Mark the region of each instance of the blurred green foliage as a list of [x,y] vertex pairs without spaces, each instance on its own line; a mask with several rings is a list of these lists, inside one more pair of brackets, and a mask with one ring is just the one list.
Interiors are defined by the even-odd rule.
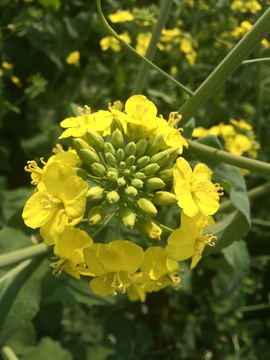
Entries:
[[[270,249],[269,242],[270,230],[269,197],[251,199],[252,228],[244,240],[239,240],[249,229],[246,200],[241,197],[245,186],[239,188],[239,180],[235,185],[229,181],[238,176],[238,170],[222,164],[215,164],[214,173],[218,177],[219,170],[227,172],[227,181],[235,195],[236,213],[228,213],[217,233],[225,245],[213,249],[211,256],[206,256],[192,273],[186,264],[182,277],[182,288],[179,292],[169,289],[148,295],[146,303],[130,303],[123,297],[101,299],[90,292],[88,282],[63,275],[59,278],[52,277],[48,257],[23,262],[0,271],[0,346],[9,346],[19,359],[65,359],[86,360],[159,359],[170,360],[193,359],[231,359],[266,360],[270,358],[270,297]],[[119,99],[124,102],[130,95],[140,62],[124,48],[118,54],[110,50],[102,53],[99,42],[107,34],[98,17],[95,3],[78,0],[53,0],[19,1],[0,0],[0,173],[0,255],[31,245],[39,237],[25,227],[21,219],[22,208],[32,190],[29,186],[29,176],[23,170],[27,160],[50,156],[52,147],[57,143],[60,129],[59,122],[71,114],[71,103],[86,104],[95,109],[106,109],[108,103]],[[236,40],[223,34],[232,32],[244,19],[254,23],[270,3],[261,0],[262,11],[255,13],[230,10],[230,1],[189,1],[175,0],[167,28],[179,26],[198,44],[196,48],[197,58],[194,66],[190,66],[182,52],[175,48],[168,53],[159,50],[153,62],[169,73],[173,65],[177,67],[176,78],[193,92],[224,57]],[[196,125],[207,127],[222,122],[227,123],[230,117],[242,118],[252,124],[261,147],[259,158],[269,162],[270,110],[270,62],[251,64],[243,64],[196,116]],[[154,70],[150,70],[144,94],[157,104],[160,113],[166,114],[179,108],[186,98],[183,93]],[[149,32],[154,24],[151,18],[159,16],[157,1],[109,0],[104,5],[105,15],[126,9],[142,14],[150,21]],[[113,25],[119,33],[128,29],[133,37],[142,29],[135,23]],[[264,177],[251,173],[246,179],[246,186],[250,189],[265,182]],[[80,66],[68,65],[65,58],[73,51],[80,52]],[[270,49],[260,45],[249,58],[268,57]],[[225,224],[234,223],[233,230]],[[12,65],[7,69],[4,62]]]

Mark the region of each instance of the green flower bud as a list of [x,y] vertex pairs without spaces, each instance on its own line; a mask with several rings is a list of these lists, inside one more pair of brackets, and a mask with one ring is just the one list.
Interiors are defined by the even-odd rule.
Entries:
[[155,177],[148,179],[146,182],[146,187],[150,190],[155,190],[160,189],[165,186],[165,184],[161,179],[157,177]]
[[144,186],[144,182],[140,179],[134,179],[131,181],[131,185],[136,188],[140,189]]
[[164,166],[164,165],[167,161],[169,157],[168,149],[166,150],[162,150],[164,151],[159,152],[151,157],[150,162],[151,163],[155,163],[159,165],[160,167]]
[[85,149],[87,149],[91,150],[91,148],[89,144],[85,141],[79,138],[75,138],[77,139],[73,139],[73,144],[74,148],[78,155],[79,157],[80,150]]
[[162,229],[153,221],[150,218],[146,217],[141,217],[143,218],[139,218],[136,224],[136,228],[137,228],[142,232],[154,240],[160,240],[162,233]]
[[119,168],[122,170],[126,169],[126,163],[123,161],[122,160],[119,164]]
[[136,157],[139,158],[143,155],[144,155],[148,144],[148,141],[145,139],[140,139],[136,144]]
[[73,167],[73,168],[78,176],[82,178],[84,180],[86,180],[87,176],[87,172],[83,169],[78,167]]
[[152,199],[152,202],[156,205],[166,206],[171,205],[177,202],[177,198],[176,197],[173,193],[165,191],[159,191],[155,193]]
[[117,173],[113,171],[108,171],[107,174],[107,179],[112,182],[117,182],[118,180],[118,173]]
[[94,225],[98,224],[103,220],[106,215],[106,213],[103,207],[101,206],[94,206],[94,207],[90,209],[87,216],[89,225]]
[[157,173],[157,176],[165,182],[165,183],[173,181],[173,169],[171,168],[167,169],[161,170]]
[[124,178],[122,177],[118,179],[117,182],[118,186],[121,187],[126,185],[126,182]]
[[143,180],[147,177],[146,176],[143,172],[137,172],[133,175],[135,179],[139,179]]
[[106,196],[108,202],[110,203],[114,203],[118,202],[120,198],[119,194],[115,191],[114,190],[109,192],[108,192]]
[[125,132],[121,122],[116,118],[114,118],[111,124],[110,129],[112,135],[115,130],[119,130],[123,136],[123,137],[125,136]]
[[151,176],[155,174],[160,168],[160,166],[158,164],[154,163],[150,164],[149,164],[143,169],[141,169],[141,173],[142,172],[147,176]]
[[136,159],[134,155],[130,155],[126,160],[126,167],[128,168],[134,164]]
[[125,169],[123,173],[124,175],[124,176],[128,177],[131,173],[129,169]]
[[104,145],[104,152],[106,153],[110,153],[114,155],[115,154],[115,150],[112,144],[108,142],[105,142]]
[[134,141],[135,143],[139,141],[139,140],[143,138],[144,130],[143,126],[135,124],[129,123],[127,123],[127,135],[130,141]]
[[105,155],[106,162],[110,165],[113,166],[116,164],[116,160],[115,156],[111,153],[110,152],[106,152]]
[[97,201],[102,200],[104,192],[104,189],[98,186],[93,186],[88,190],[86,195],[87,199],[87,200],[92,201]]
[[137,202],[137,204],[140,210],[145,214],[151,216],[149,217],[154,217],[157,213],[158,212],[156,208],[153,204],[152,202],[145,198],[140,198]]
[[136,188],[132,186],[128,186],[125,190],[126,195],[130,196],[131,197],[136,197],[138,193],[137,189]]
[[148,156],[144,156],[138,159],[136,164],[138,168],[144,168],[147,164],[148,166],[149,160],[150,162],[150,157]]
[[124,138],[121,131],[117,128],[112,134],[111,137],[111,143],[116,150],[123,147],[124,143]]
[[135,155],[136,153],[136,146],[135,142],[131,141],[133,142],[129,142],[126,147],[125,150],[126,157],[127,156]]
[[95,131],[90,129],[89,128],[86,132],[86,136],[88,141],[91,146],[92,147],[98,152],[102,151],[104,148],[104,140],[102,136]]
[[163,166],[166,167],[172,164],[178,156],[179,154],[179,149],[177,148],[169,148],[171,149],[167,149],[167,151],[169,155],[168,159],[167,160],[164,164]]
[[122,207],[120,210],[120,217],[123,224],[126,228],[131,229],[134,227],[136,219],[136,214],[130,208],[126,207]]
[[102,177],[107,175],[107,171],[105,167],[101,164],[99,163],[95,163],[91,165],[91,169],[94,174],[95,175],[99,177]]
[[152,137],[148,142],[147,151],[146,149],[146,154],[151,157],[152,156],[157,153],[160,149],[160,148],[164,141],[164,137],[162,133],[161,133],[157,135]]
[[116,157],[118,161],[118,162],[123,161],[125,158],[125,153],[123,149],[121,148],[119,148],[116,153]]
[[79,156],[82,160],[84,162],[88,165],[92,165],[94,163],[99,163],[100,161],[99,157],[98,157],[97,153],[89,149],[81,149],[78,154]]
[[137,166],[133,165],[129,167],[130,173],[134,173],[136,169],[136,167]]

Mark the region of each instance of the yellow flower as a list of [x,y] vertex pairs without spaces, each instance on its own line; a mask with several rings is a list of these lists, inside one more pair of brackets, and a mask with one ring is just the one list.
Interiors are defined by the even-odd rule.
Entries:
[[192,257],[192,261],[190,267],[191,269],[195,267],[202,257],[202,253],[206,244],[212,246],[215,244],[212,241],[217,238],[211,234],[203,235],[204,229],[210,225],[212,221],[211,217],[199,213],[193,217],[188,216],[182,212],[181,215],[181,227],[172,232],[172,233],[167,240],[168,244],[165,249],[168,257],[169,258],[175,261],[182,261]]
[[226,150],[227,150],[233,154],[237,155],[241,155],[245,152],[247,152],[251,150],[252,148],[252,143],[250,139],[246,136],[242,134],[236,134],[234,138],[230,138],[225,141],[225,146]]
[[177,275],[179,272],[178,262],[168,258],[164,248],[160,247],[150,247],[145,251],[144,260],[141,268],[143,273],[148,274],[151,280],[142,285],[143,290],[147,292],[159,291],[161,289],[171,284],[177,289],[180,283],[180,279]]
[[66,60],[67,64],[72,65],[79,67],[80,65],[80,55],[79,51],[74,51],[70,53],[66,58]]
[[160,40],[164,42],[169,42],[180,36],[181,32],[179,28],[167,29],[163,28],[161,34]]
[[145,55],[149,44],[151,39],[152,34],[150,32],[148,33],[139,33],[137,36],[137,43],[135,47],[136,51],[140,54],[144,56]]
[[10,78],[13,83],[18,87],[21,87],[22,85],[20,78],[16,76],[11,76]]
[[155,240],[160,240],[162,233],[162,229],[154,222],[153,222],[151,218],[146,217],[142,217],[138,219],[136,223],[136,227],[141,231],[152,239]]
[[64,231],[62,236],[59,241],[55,244],[54,249],[54,254],[59,260],[53,262],[50,266],[54,268],[53,274],[58,276],[64,270],[69,274],[76,278],[80,279],[80,274],[83,273],[84,275],[84,266],[83,249],[92,245],[93,241],[86,232],[78,228],[75,228],[71,226],[67,226]]
[[80,222],[84,214],[86,203],[86,193],[88,189],[87,183],[77,176],[74,170],[70,165],[59,162],[53,162],[46,167],[43,176],[43,180],[37,184],[38,191],[33,194],[24,207],[22,216],[26,225],[34,229],[40,227],[41,234],[46,244],[51,245],[56,243],[61,237],[65,229],[66,225],[75,225]]
[[13,69],[13,65],[6,61],[2,61],[1,65],[3,66],[1,67],[7,70],[12,70]]
[[200,163],[196,165],[193,172],[188,162],[184,158],[180,157],[177,161],[173,168],[174,184],[174,188],[175,194],[178,200],[178,204],[186,215],[192,217],[200,212],[205,216],[215,214],[219,207],[219,195],[218,191],[220,189],[211,182],[211,177],[212,173],[208,167],[204,164]]
[[231,118],[230,121],[233,125],[239,128],[246,130],[252,130],[252,126],[245,121],[246,120],[241,119],[238,121],[235,119]]
[[[116,52],[119,52],[121,49],[121,43],[116,39],[112,36],[106,36],[100,40],[100,44],[102,51],[107,51],[105,50],[111,49]],[[126,32],[123,33],[118,36],[125,42],[129,44],[131,43],[131,40],[129,34]]]
[[113,118],[112,114],[108,111],[100,110],[94,113],[91,113],[91,109],[87,106],[85,106],[85,114],[82,109],[78,107],[79,116],[67,118],[60,123],[60,127],[67,128],[58,139],[65,138],[72,136],[75,137],[81,137],[85,135],[87,129],[91,129],[102,133],[102,134],[108,130],[111,124]]
[[133,21],[134,19],[134,18],[133,14],[128,11],[117,11],[117,12],[113,14],[109,14],[108,16],[109,20],[113,23],[120,23],[129,21]]
[[127,240],[115,240],[107,244],[102,244],[100,243],[94,244],[89,248],[84,249],[84,259],[89,271],[94,274],[97,278],[91,279],[90,286],[95,293],[101,296],[105,296],[111,294],[115,296],[119,292],[125,293],[126,289],[133,281],[135,274],[140,267],[143,261],[144,255],[143,249],[139,246]]

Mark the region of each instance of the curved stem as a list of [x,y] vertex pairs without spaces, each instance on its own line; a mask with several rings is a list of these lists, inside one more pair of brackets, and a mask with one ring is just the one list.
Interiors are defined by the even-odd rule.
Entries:
[[187,94],[192,97],[193,93],[192,91],[191,91],[168,74],[153,63],[145,57],[140,54],[131,46],[122,39],[119,36],[112,28],[108,23],[103,13],[101,5],[101,0],[96,0],[98,12],[100,19],[104,26],[112,36],[125,46],[128,49],[136,56],[147,63],[150,66],[156,70],[169,80],[171,81],[181,89]]
[[[165,24],[169,14],[173,0],[163,0],[162,3],[159,16],[157,20],[156,24],[152,33],[151,39],[145,55],[145,56],[149,61],[153,61],[154,56],[156,51],[160,36],[162,30]],[[138,94],[142,92],[142,90],[145,86],[147,78],[147,73],[150,65],[146,62],[144,60],[141,64],[138,74],[136,76],[132,91],[132,94]]]
[[199,87],[191,98],[188,99],[178,111],[182,115],[181,126],[184,126],[205,103],[210,98],[215,94],[217,90],[232,73],[241,65],[244,60],[260,43],[270,31],[269,22],[270,24],[270,8],[267,10],[247,33],[215,69]]
[[192,153],[196,155],[203,156],[204,158],[223,162],[228,164],[234,166],[252,171],[261,174],[270,176],[270,164],[257,160],[231,154],[231,153],[221,150],[196,142],[192,140],[187,140],[189,144],[189,149]]
[[246,60],[241,63],[243,64],[249,64],[261,62],[270,61],[270,57],[266,57],[268,58],[261,58]]
[[43,243],[42,243],[35,245],[18,250],[4,254],[0,256],[0,268],[28,259],[33,257],[40,256],[47,253],[49,251],[49,247]]

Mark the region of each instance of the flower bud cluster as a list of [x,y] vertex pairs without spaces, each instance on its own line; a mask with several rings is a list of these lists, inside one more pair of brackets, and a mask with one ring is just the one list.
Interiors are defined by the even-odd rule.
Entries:
[[137,126],[132,132],[130,128],[125,132],[120,122],[114,119],[111,125],[111,133],[109,137],[103,137],[96,131],[90,129],[86,131],[85,139],[78,138],[74,139],[74,147],[78,155],[85,165],[89,176],[97,185],[90,188],[87,193],[88,203],[92,206],[88,214],[89,224],[95,225],[104,219],[108,206],[113,205],[118,208],[118,214],[123,225],[130,230],[135,226],[139,216],[155,217],[158,212],[157,206],[170,205],[177,202],[176,196],[171,192],[173,173],[172,165],[178,154],[178,149],[173,147],[161,150],[164,140],[163,134],[143,137],[144,130],[142,126]]

